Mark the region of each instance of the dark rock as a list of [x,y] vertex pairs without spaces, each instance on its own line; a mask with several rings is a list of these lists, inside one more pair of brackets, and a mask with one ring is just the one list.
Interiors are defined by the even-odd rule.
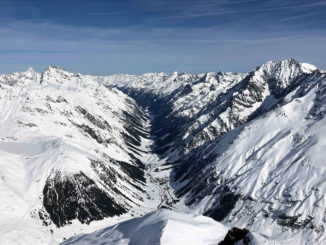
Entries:
[[106,130],[110,130],[111,128],[108,122],[104,120],[101,120],[90,113],[85,109],[80,106],[77,106],[76,109],[89,121],[95,126],[101,129]]
[[215,91],[216,89],[215,85],[213,84],[211,84],[210,89],[210,91]]
[[193,91],[191,86],[192,85],[188,84],[183,88],[181,95],[182,96],[186,95],[192,92]]
[[106,140],[102,138],[103,137],[92,128],[87,125],[83,124],[82,125],[74,124],[75,126],[79,128],[85,133],[95,140],[100,144],[104,144],[106,141]]
[[89,178],[82,172],[68,176],[58,171],[56,174],[48,179],[43,190],[43,204],[51,219],[56,226],[60,227],[70,223],[72,219],[77,219],[82,223],[88,224],[94,220],[100,220],[104,218],[122,214],[126,212],[125,208],[118,205],[106,192],[96,185],[94,181]]
[[233,228],[229,230],[225,237],[223,241],[218,244],[221,245],[234,245],[236,242],[243,241],[243,244],[249,244],[250,240],[249,237],[247,237],[248,232],[249,234],[249,230],[245,229],[246,228],[242,229],[235,227],[233,227]]
[[310,224],[312,224],[313,217],[311,216],[309,216],[303,219],[299,220],[300,216],[301,215],[293,216],[286,216],[288,215],[281,213],[277,218],[277,223],[282,226],[289,228],[293,230],[297,230],[302,229],[306,227]]

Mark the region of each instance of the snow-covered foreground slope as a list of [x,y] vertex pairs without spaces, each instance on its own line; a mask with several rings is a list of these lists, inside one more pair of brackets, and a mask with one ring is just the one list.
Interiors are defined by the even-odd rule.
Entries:
[[90,234],[76,236],[69,239],[61,245],[70,245],[74,244],[83,245],[93,244],[110,245],[140,245],[164,245],[191,244],[195,245],[202,244],[217,244],[223,240],[228,230],[228,228],[210,218],[203,216],[194,216],[166,210],[160,210],[146,215],[142,217],[129,220],[113,226],[98,231]]
[[60,245],[87,245],[91,244],[98,245],[163,245],[181,245],[185,244],[192,245],[202,245],[233,244],[263,245],[274,244],[274,245],[289,244],[288,241],[281,241],[281,242],[269,240],[266,236],[259,234],[246,231],[235,228],[230,229],[222,224],[202,215],[194,215],[161,209],[161,210],[149,213],[142,217],[136,218],[122,222],[113,226],[105,228],[89,234],[81,234],[70,238]]

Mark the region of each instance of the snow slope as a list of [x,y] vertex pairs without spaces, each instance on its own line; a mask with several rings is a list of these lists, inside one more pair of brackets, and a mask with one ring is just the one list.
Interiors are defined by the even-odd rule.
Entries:
[[160,210],[146,215],[142,217],[129,220],[121,223],[117,225],[106,228],[90,234],[80,235],[73,237],[61,244],[64,245],[69,245],[76,244],[85,245],[89,244],[126,245],[136,245],[140,244],[145,245],[154,245],[159,244],[163,245],[190,244],[196,245],[201,244],[217,244],[223,240],[228,230],[228,228],[208,217],[188,215],[166,210]]
[[[302,86],[285,97],[286,103],[282,104],[276,109],[224,135],[214,142],[215,146],[203,151],[203,156],[207,157],[214,152],[217,156],[201,170],[200,174],[196,176],[197,181],[210,180],[205,187],[210,190],[206,192],[207,198],[203,199],[197,204],[192,207],[202,213],[205,209],[207,214],[231,225],[244,226],[253,231],[261,232],[275,239],[285,239],[293,237],[302,244],[310,243],[325,244],[325,235],[324,231],[325,221],[325,174],[324,153],[326,132],[324,126],[326,122],[324,116],[324,90],[326,82],[326,75],[313,74],[309,83]],[[233,207],[229,207],[229,213],[224,215],[219,211],[223,205],[229,205],[231,201]],[[225,201],[228,196],[229,204]]]
[[[321,244],[325,243],[324,220],[325,203],[324,198],[325,189],[324,162],[324,123],[325,103],[324,92],[326,77],[312,66],[297,63],[293,59],[280,62],[269,62],[257,68],[242,80],[235,82],[235,86],[225,87],[226,91],[219,94],[217,98],[197,110],[194,104],[191,113],[183,114],[172,109],[165,117],[167,121],[175,122],[177,134],[162,154],[174,168],[171,174],[171,180],[181,203],[186,204],[193,213],[205,214],[230,226],[246,227],[251,231],[261,233],[281,242],[301,244],[312,243]],[[188,105],[187,101],[196,100],[196,83],[187,95],[182,97],[175,93],[178,99],[172,101],[172,108],[181,101]],[[208,95],[211,91],[202,93]]]
[[[199,76],[197,80],[190,80],[176,88],[169,94],[162,94],[159,87],[152,86],[139,90],[139,84],[133,88],[136,93],[128,93],[140,102],[149,94],[154,94],[153,107],[158,126],[154,134],[157,139],[157,151],[167,162],[171,169],[171,184],[180,201],[171,208],[186,204],[190,209],[184,211],[207,215],[232,226],[247,227],[251,230],[270,236],[274,239],[303,244],[311,242],[321,244],[325,243],[324,220],[324,185],[325,177],[323,173],[324,125],[325,102],[324,95],[325,74],[312,65],[290,59],[278,62],[267,62],[248,74],[208,73]],[[165,83],[174,84],[166,78]]]
[[[23,73],[16,73],[9,75],[0,75],[0,195],[5,198],[0,199],[0,244],[46,244],[62,240],[63,236],[70,236],[83,229],[81,223],[87,228],[90,222],[128,213],[127,218],[147,209],[155,209],[159,200],[147,201],[148,205],[141,210],[139,208],[148,198],[143,158],[148,157],[145,153],[149,144],[147,128],[148,122],[147,114],[130,97],[115,89],[109,89],[96,82],[81,78],[80,74],[74,74],[57,67],[50,67],[41,75],[30,69]],[[70,229],[57,229],[68,224]]]

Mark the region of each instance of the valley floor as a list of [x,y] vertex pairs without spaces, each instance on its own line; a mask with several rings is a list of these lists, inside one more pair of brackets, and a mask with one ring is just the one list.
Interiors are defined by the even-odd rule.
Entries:
[[[145,165],[145,172],[147,187],[146,191],[148,196],[147,200],[144,200],[144,204],[131,211],[137,216],[141,215],[145,215],[144,210],[148,212],[160,209],[165,208],[177,211],[185,211],[189,209],[186,206],[179,203],[177,203],[177,199],[174,194],[173,190],[170,184],[170,177],[172,169],[166,162],[166,159],[161,159],[157,154],[152,151],[153,147],[155,144],[155,139],[150,135],[152,124],[152,116],[148,120],[145,128],[148,133],[149,137],[147,138],[142,138],[142,148],[143,154],[141,160]],[[150,114],[147,110],[148,115]]]

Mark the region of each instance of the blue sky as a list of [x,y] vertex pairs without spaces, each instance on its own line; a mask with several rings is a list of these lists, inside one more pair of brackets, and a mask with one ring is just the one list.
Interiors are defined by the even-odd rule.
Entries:
[[299,61],[312,63],[321,69],[326,69],[326,0],[214,0],[119,0],[115,1],[93,0],[0,0],[0,73],[19,71],[32,67],[41,72],[49,64],[63,66],[70,71],[100,75],[116,73],[129,73],[138,74],[148,72],[165,72],[182,71],[192,73],[198,73],[210,71],[228,71],[241,72],[248,71],[267,61],[294,58]]

